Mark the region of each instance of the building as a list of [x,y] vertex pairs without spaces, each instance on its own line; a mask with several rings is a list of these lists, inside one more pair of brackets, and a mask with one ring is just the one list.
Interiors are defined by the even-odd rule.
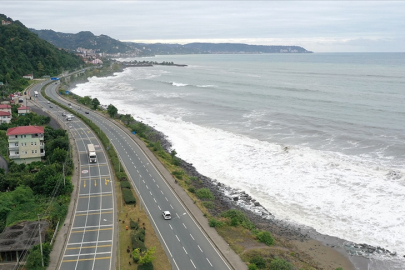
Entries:
[[2,25],[10,25],[11,23],[11,21],[8,21],[2,20]]
[[5,123],[10,123],[11,119],[11,114],[9,112],[1,111],[0,112],[0,124]]
[[22,77],[28,79],[33,80],[33,74],[26,74],[28,75],[25,75]]
[[12,114],[11,107],[11,105],[5,104],[0,104],[0,112],[7,112],[11,114]]
[[8,128],[6,135],[8,136],[9,148],[9,157],[14,160],[17,164],[26,163],[30,163],[36,161],[41,161],[41,157],[45,156],[44,135],[44,128],[39,126],[19,126],[21,127]]
[[22,106],[18,108],[18,115],[25,115],[26,113],[30,113],[30,108],[25,106]]

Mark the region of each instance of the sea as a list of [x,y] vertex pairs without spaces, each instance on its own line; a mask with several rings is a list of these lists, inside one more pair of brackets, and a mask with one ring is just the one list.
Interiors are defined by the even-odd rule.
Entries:
[[[90,78],[89,82],[77,85],[73,92],[79,95],[97,97],[102,104],[114,104],[122,114],[128,114],[164,133],[171,142],[179,157],[193,164],[199,172],[229,186],[246,191],[278,219],[313,228],[320,233],[359,243],[382,247],[398,254],[395,258],[385,255],[378,259],[393,262],[388,269],[405,269],[405,167],[405,53],[315,53],[311,54],[235,54],[169,55],[141,58],[117,59],[121,61],[137,60],[141,61],[174,62],[188,67],[164,66],[130,67],[109,77]],[[378,265],[368,269],[380,269]]]

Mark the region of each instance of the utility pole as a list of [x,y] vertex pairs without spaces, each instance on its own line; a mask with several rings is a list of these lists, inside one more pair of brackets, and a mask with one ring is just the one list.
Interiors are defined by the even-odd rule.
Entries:
[[43,253],[42,244],[42,240],[40,226],[40,220],[39,218],[40,214],[37,214],[38,218],[39,233],[40,241],[40,249],[41,253],[42,267],[44,267]]

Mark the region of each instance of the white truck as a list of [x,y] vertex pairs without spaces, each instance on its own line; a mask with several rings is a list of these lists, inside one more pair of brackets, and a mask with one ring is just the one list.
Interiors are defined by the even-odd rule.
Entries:
[[96,153],[95,148],[93,144],[89,144],[87,145],[88,151],[89,163],[93,163],[92,162],[96,163],[97,161]]
[[38,97],[38,91],[34,91],[34,96],[37,97]]

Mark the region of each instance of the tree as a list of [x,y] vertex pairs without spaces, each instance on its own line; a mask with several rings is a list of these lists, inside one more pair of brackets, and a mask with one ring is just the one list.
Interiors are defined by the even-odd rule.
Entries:
[[91,97],[89,96],[84,96],[83,99],[83,104],[86,105],[90,104],[92,101]]
[[134,249],[132,253],[133,259],[135,263],[139,263],[138,262],[140,258],[140,250],[141,249],[138,248]]
[[173,149],[170,154],[172,158],[173,159],[174,159],[176,154],[178,153]]
[[264,243],[269,246],[273,244],[274,243],[274,239],[270,233],[271,232],[264,231],[262,231],[257,234],[257,239],[258,237],[259,241]]
[[132,123],[134,120],[132,116],[130,115],[132,114],[124,114],[126,115],[121,115],[121,121],[123,121],[125,125],[129,125],[131,121]]
[[94,98],[91,103],[93,105],[93,109],[96,110],[100,104],[99,100],[96,98]]
[[151,263],[157,258],[153,256],[155,252],[156,247],[152,247],[145,252],[144,256],[141,256],[139,259],[139,264],[146,264]]
[[107,111],[111,118],[114,118],[118,111],[118,110],[114,105],[110,104],[107,108]]
[[63,149],[57,148],[53,151],[51,158],[52,163],[61,163],[65,161],[67,155],[67,151]]

